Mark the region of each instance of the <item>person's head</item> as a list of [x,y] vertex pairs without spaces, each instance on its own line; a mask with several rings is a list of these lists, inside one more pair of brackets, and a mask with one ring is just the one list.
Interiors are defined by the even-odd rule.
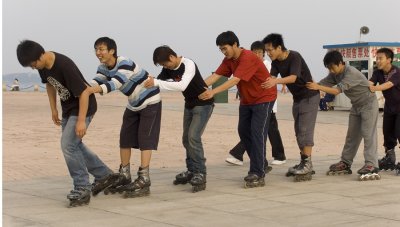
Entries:
[[95,53],[100,62],[110,66],[110,65],[114,63],[116,58],[118,57],[117,54],[117,47],[116,42],[112,39],[108,37],[101,37],[96,40],[94,44]]
[[262,40],[262,42],[265,46],[265,50],[267,53],[267,55],[272,59],[270,60],[275,60],[279,57],[287,50],[284,44],[283,38],[281,34],[273,33],[272,33],[268,35]]
[[264,44],[260,41],[256,41],[252,43],[250,48],[252,52],[256,54],[261,60],[263,60],[265,55],[265,48]]
[[30,67],[33,69],[43,69],[45,66],[45,60],[43,59],[43,55],[45,52],[44,48],[39,44],[33,41],[29,40],[24,40],[20,42],[20,43],[17,47],[17,57],[20,64],[24,67]]
[[219,35],[218,36],[216,40],[216,44],[219,48],[221,52],[225,55],[227,59],[237,58],[240,53],[240,45],[238,37],[236,36],[234,32],[230,31],[225,31],[227,32],[224,32]]
[[158,47],[154,50],[153,55],[153,61],[156,66],[160,65],[165,68],[170,69],[175,69],[180,64],[180,60],[177,56],[177,55],[169,46],[165,45]]
[[324,65],[330,72],[336,75],[340,74],[344,71],[345,65],[343,58],[340,52],[335,50],[334,50],[327,52],[323,59]]
[[394,53],[391,49],[387,48],[382,48],[378,50],[377,49],[376,61],[376,65],[378,69],[383,70],[390,70],[392,61],[393,61]]

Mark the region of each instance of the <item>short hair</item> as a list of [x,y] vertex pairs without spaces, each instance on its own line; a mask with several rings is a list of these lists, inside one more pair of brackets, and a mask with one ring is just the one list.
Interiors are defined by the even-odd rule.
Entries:
[[169,57],[172,55],[176,57],[177,57],[177,55],[169,46],[165,45],[164,45],[156,48],[153,53],[153,61],[156,66],[162,63],[169,61]]
[[339,51],[335,50],[333,50],[328,52],[327,52],[323,59],[324,65],[327,69],[330,65],[334,64],[335,65],[343,64],[344,63],[342,55]]
[[394,53],[391,49],[387,48],[381,48],[379,49],[378,49],[376,53],[378,54],[379,53],[385,54],[386,58],[390,58],[391,59],[391,63],[393,62],[394,54]]
[[262,50],[264,54],[265,52],[265,45],[260,41],[256,41],[252,43],[250,49],[252,50],[250,51],[258,50]]
[[101,37],[97,39],[94,44],[94,48],[96,48],[96,46],[102,44],[106,45],[108,50],[114,50],[114,52],[113,56],[116,58],[118,57],[117,52],[117,47],[116,42],[112,39],[108,37]]
[[239,40],[235,33],[231,31],[227,31],[225,32],[224,32],[219,35],[218,36],[216,40],[216,45],[219,46],[228,45],[233,46],[235,42],[239,48],[240,45]]
[[287,50],[284,44],[283,38],[281,34],[273,33],[272,33],[268,35],[262,40],[263,45],[264,44],[272,43],[271,44],[274,48],[278,48],[276,47],[281,46],[281,49],[285,51],[286,50]]
[[17,57],[19,62],[22,66],[27,67],[34,62],[40,59],[41,55],[45,53],[45,51],[43,47],[38,43],[30,40],[24,40],[20,42],[20,43],[17,47]]

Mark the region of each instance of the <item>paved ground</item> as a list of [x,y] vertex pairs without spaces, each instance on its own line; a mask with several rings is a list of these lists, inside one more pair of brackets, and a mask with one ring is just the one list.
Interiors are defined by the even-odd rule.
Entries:
[[[280,166],[273,166],[273,170],[266,178],[266,186],[261,188],[243,189],[243,180],[248,168],[248,161],[241,167],[228,165],[223,162],[224,152],[217,160],[208,148],[208,182],[206,191],[192,193],[189,185],[173,186],[172,181],[176,173],[182,170],[182,166],[155,165],[151,170],[152,187],[150,196],[141,198],[125,199],[118,195],[107,195],[101,194],[93,198],[88,206],[72,208],[67,208],[68,202],[66,198],[67,190],[71,188],[71,180],[65,170],[51,174],[52,166],[65,166],[62,160],[53,160],[54,154],[36,155],[32,161],[19,162],[12,157],[18,156],[19,150],[12,150],[12,145],[7,140],[12,137],[9,124],[4,123],[4,148],[12,151],[4,150],[3,161],[3,196],[3,226],[185,226],[358,226],[400,226],[400,177],[391,172],[381,172],[382,179],[378,181],[359,182],[356,174],[343,176],[325,176],[327,167],[338,160],[340,152],[317,152],[313,159],[316,174],[310,182],[295,183],[292,178],[285,177],[287,168],[298,163],[297,152],[291,151],[287,164]],[[318,114],[318,127],[324,133],[338,124],[346,128],[348,112],[343,110]],[[232,115],[237,108],[237,103],[217,105],[214,115],[215,124]],[[291,127],[290,106],[282,100],[278,117],[282,126],[281,131]],[[164,102],[165,111],[181,111],[182,103]],[[7,102],[7,96],[3,100],[4,118],[9,119],[12,113],[7,113],[7,108],[13,109],[12,101]],[[358,154],[352,168],[354,172],[364,164],[362,154]],[[341,139],[336,142],[340,148],[343,144],[343,130],[337,133]],[[170,143],[171,150],[180,149],[181,143]],[[115,151],[110,161],[115,162]],[[108,164],[108,156],[104,154],[105,158]],[[159,163],[156,156],[154,163]],[[209,128],[218,127],[211,124]],[[44,130],[37,133],[46,133]]]

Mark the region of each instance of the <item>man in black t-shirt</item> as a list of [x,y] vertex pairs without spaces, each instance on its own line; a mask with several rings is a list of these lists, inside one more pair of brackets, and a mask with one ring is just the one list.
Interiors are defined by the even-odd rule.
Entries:
[[395,149],[398,140],[400,144],[400,69],[392,64],[394,54],[392,50],[388,48],[382,48],[377,51],[376,62],[377,68],[370,79],[370,90],[373,92],[378,91],[382,91],[385,101],[383,119],[383,129],[385,153],[386,153],[385,157],[379,160],[379,169],[394,170],[396,160]]
[[[33,41],[28,40],[24,40],[17,46],[17,56],[19,61],[22,66],[37,69],[40,75],[42,82],[46,84],[46,88],[52,114],[52,119],[55,125],[62,126],[61,147],[68,169],[73,180],[74,188],[67,197],[71,201],[70,206],[74,206],[84,204],[88,204],[90,200],[90,191],[92,190],[94,195],[112,183],[112,172],[99,158],[99,157],[83,144],[82,139],[85,135],[88,127],[97,109],[95,96],[89,94],[88,84],[79,70],[72,60],[61,54],[50,51],[45,51],[41,45]],[[57,92],[60,98],[62,109],[62,121],[59,117],[56,98]],[[95,182],[92,186],[89,181],[89,173],[95,177]]]
[[[265,88],[270,88],[279,84],[286,84],[293,96],[293,101],[292,113],[294,118],[296,139],[300,150],[301,158],[301,162],[288,170],[287,176],[295,175],[295,181],[311,180],[313,172],[311,160],[312,148],[314,145],[314,131],[320,98],[319,91],[310,90],[305,87],[306,83],[313,81],[310,71],[304,59],[298,52],[286,49],[281,35],[272,33],[265,37],[262,42],[264,43],[266,51],[272,61],[270,74],[273,76],[261,85]],[[278,78],[278,74],[282,77]]]

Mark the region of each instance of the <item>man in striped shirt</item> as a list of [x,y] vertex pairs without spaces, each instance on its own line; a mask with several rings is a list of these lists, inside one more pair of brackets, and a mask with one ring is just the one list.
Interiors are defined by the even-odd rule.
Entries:
[[[135,197],[149,194],[150,181],[149,174],[149,168],[152,151],[157,150],[159,139],[161,115],[161,102],[159,87],[145,88],[142,83],[149,78],[149,73],[141,68],[134,62],[130,59],[117,55],[117,47],[116,43],[113,39],[106,37],[102,37],[97,39],[94,45],[95,53],[101,64],[98,66],[97,75],[92,82],[92,93],[106,94],[113,91],[118,90],[128,97],[128,103],[123,118],[120,134],[120,148],[121,164],[119,169],[120,179],[110,188],[106,189],[105,193],[125,192],[125,197]],[[141,164],[138,171],[138,178],[131,183],[130,166],[131,148],[141,149]]]

